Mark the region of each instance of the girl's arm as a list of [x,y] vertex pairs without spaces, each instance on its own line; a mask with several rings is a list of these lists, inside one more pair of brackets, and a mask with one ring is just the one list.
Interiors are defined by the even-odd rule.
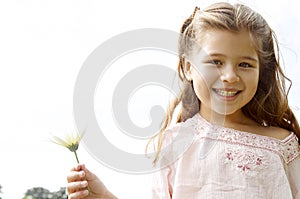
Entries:
[[164,169],[163,169],[154,174],[153,178],[152,193],[152,199],[172,199],[173,189],[172,185],[170,182],[170,168],[166,168]]
[[289,164],[287,167],[287,176],[291,187],[292,195],[293,193],[293,198],[297,199],[300,198],[300,157],[298,156],[297,158],[290,163]]
[[68,183],[66,188],[68,193],[69,199],[116,199],[116,198],[104,185],[98,177],[86,168],[84,164],[80,164],[75,167],[71,169],[70,173],[68,174],[67,179]]

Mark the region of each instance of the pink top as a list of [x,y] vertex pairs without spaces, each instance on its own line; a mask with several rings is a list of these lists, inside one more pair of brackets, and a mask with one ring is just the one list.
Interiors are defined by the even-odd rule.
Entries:
[[[296,135],[292,133],[286,138],[282,140],[260,135],[239,131],[210,124],[197,113],[194,117],[183,123],[179,123],[173,128],[166,131],[167,135],[163,145],[173,146],[169,149],[163,148],[160,163],[162,165],[173,161],[154,175],[154,182],[152,192],[153,198],[158,199],[224,199],[258,199],[262,198],[283,199],[300,199],[300,149]],[[192,138],[177,142],[176,135],[192,136]],[[190,146],[185,150],[184,155],[180,155],[183,150],[183,145]]]

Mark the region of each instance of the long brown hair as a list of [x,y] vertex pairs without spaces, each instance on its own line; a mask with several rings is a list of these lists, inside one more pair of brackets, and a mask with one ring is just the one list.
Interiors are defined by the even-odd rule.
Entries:
[[[192,39],[197,40],[201,39],[201,35],[205,31],[212,29],[222,30],[238,32],[245,28],[249,32],[255,46],[259,59],[260,66],[258,87],[254,97],[242,109],[243,113],[258,123],[264,126],[271,126],[280,127],[293,132],[300,138],[300,128],[295,116],[289,106],[287,96],[291,85],[291,81],[284,74],[279,62],[280,55],[276,35],[261,15],[244,5],[238,4],[232,5],[228,3],[216,3],[203,10],[196,7],[193,13],[189,18],[185,20],[181,28],[180,33],[178,49],[179,56],[178,73],[183,86],[179,97],[174,100],[169,107],[161,129],[157,136],[150,141],[156,141],[156,155],[154,159],[154,164],[158,159],[162,146],[165,129],[170,125],[176,107],[181,103],[181,109],[177,117],[177,122],[183,122],[190,118],[200,111],[200,102],[195,93],[191,83],[185,76],[185,64],[184,55],[193,50],[192,47],[188,41]],[[286,90],[285,81],[290,82],[290,86]]]

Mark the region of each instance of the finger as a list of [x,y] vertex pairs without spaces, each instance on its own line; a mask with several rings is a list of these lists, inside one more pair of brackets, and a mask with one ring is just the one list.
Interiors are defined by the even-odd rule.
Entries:
[[88,190],[81,190],[83,191],[79,191],[74,193],[69,194],[68,197],[70,199],[81,199],[87,196],[88,196],[89,192]]
[[97,177],[95,174],[85,167],[85,165],[84,165],[80,168],[82,168],[82,171],[84,171],[84,176],[85,174],[84,179],[86,179],[88,181],[95,180]]
[[85,165],[83,164],[79,164],[77,165],[70,170],[73,171],[79,171],[84,169],[85,167]]
[[67,182],[71,183],[69,182],[82,181],[85,177],[85,172],[83,171],[71,171],[67,176]]
[[82,181],[78,182],[74,182],[68,183],[66,189],[67,189],[67,193],[69,194],[77,192],[81,190],[83,190],[87,188],[88,184],[88,182],[86,181]]

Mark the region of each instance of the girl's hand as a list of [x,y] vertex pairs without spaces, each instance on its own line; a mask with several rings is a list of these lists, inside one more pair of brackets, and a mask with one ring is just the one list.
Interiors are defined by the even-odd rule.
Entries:
[[66,188],[68,193],[68,198],[71,199],[116,199],[116,197],[111,193],[109,191],[104,185],[98,177],[87,169],[84,164],[78,164],[76,167],[72,168],[70,172],[67,177],[67,179],[68,183]]

